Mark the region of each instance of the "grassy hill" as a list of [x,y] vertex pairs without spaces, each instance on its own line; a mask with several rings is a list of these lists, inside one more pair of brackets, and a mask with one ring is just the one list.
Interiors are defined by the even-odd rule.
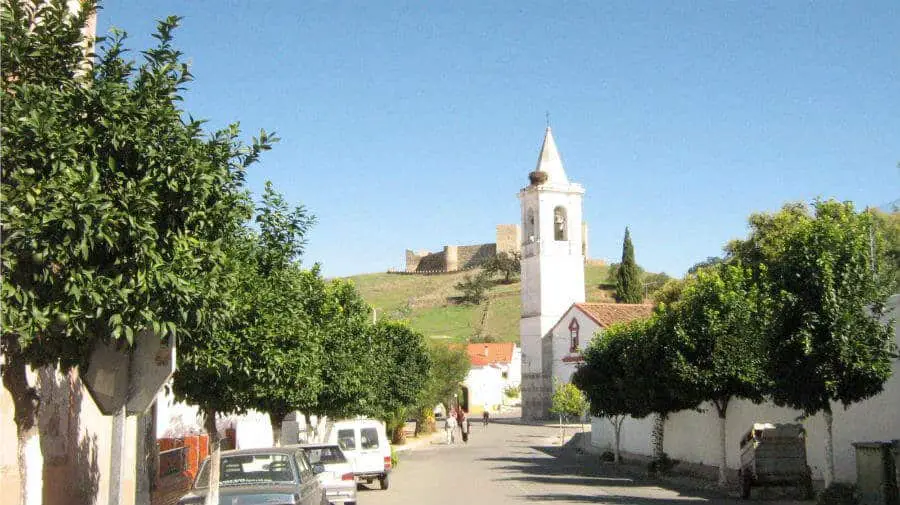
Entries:
[[[480,305],[461,305],[453,302],[453,297],[460,295],[454,286],[468,275],[475,275],[477,271],[425,276],[381,273],[359,275],[350,277],[362,295],[377,311],[379,317],[385,316],[408,319],[413,327],[431,337],[462,341],[474,335],[490,336],[500,341],[518,341],[518,327],[521,308],[520,283],[497,284],[488,291],[488,300]],[[586,298],[590,302],[611,301],[612,293],[608,288],[600,286],[606,279],[608,267],[604,265],[587,264],[585,268]]]

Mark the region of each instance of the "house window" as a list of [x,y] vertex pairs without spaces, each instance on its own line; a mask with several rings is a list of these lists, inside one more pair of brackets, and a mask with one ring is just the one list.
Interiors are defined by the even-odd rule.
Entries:
[[568,327],[570,332],[570,348],[569,352],[577,352],[579,348],[579,325],[577,320],[573,318]]
[[559,206],[554,209],[554,239],[557,241],[567,241],[567,213],[565,207]]

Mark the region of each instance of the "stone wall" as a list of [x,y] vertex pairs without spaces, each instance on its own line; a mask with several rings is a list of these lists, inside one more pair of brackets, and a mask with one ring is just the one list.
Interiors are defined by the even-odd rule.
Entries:
[[519,226],[515,224],[502,224],[496,226],[496,250],[498,254],[504,252],[508,254],[517,253],[520,251],[521,239],[521,230]]
[[418,252],[406,250],[406,272],[417,272],[422,271],[426,272],[441,271],[447,271],[445,251],[431,253],[422,251]]
[[457,246],[457,257],[458,265],[457,269],[467,269],[475,267],[485,262],[486,260],[496,256],[497,251],[496,244],[482,244],[470,246]]

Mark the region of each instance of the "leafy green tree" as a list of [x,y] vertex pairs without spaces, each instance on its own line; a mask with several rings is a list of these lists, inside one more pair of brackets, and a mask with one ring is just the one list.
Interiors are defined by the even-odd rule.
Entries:
[[487,297],[487,291],[491,285],[489,277],[483,272],[479,272],[476,276],[466,275],[463,281],[456,284],[455,288],[461,292],[460,300],[465,303],[476,305],[482,303]]
[[687,344],[680,349],[680,355],[683,360],[683,369],[697,389],[697,399],[711,402],[715,406],[719,419],[719,485],[727,486],[726,463],[726,423],[728,407],[732,398],[742,398],[761,403],[767,390],[768,381],[765,371],[764,321],[768,318],[770,304],[758,286],[749,270],[737,263],[731,265],[721,264],[698,270],[696,276],[687,282],[680,300],[673,307],[674,329]]
[[883,247],[879,248],[878,281],[885,283],[888,293],[900,293],[900,211],[895,210],[889,213],[877,211],[872,211],[876,229],[883,239]]
[[551,399],[551,406],[549,412],[560,415],[560,425],[562,432],[562,439],[563,443],[565,439],[565,427],[563,423],[570,416],[576,417],[582,420],[585,413],[587,411],[588,405],[584,395],[574,384],[567,383],[557,384]]
[[[450,346],[441,342],[432,342],[427,346],[430,364],[430,371],[424,391],[419,400],[419,412],[431,415],[435,406],[439,404],[449,405],[454,393],[458,391],[460,384],[465,380],[470,368],[470,362],[464,347],[460,346]],[[424,422],[425,418],[418,420]]]
[[615,297],[617,302],[622,303],[641,303],[643,300],[643,287],[641,283],[641,273],[635,261],[634,251],[630,235],[630,230],[626,227],[623,245],[622,260],[617,270],[616,283],[616,292]]
[[210,135],[180,107],[180,94],[192,78],[178,51],[172,47],[172,33],[180,20],[172,17],[158,23],[157,46],[142,52],[144,60],[139,64],[125,59],[124,35],[117,33],[104,42],[92,68],[84,58],[82,28],[94,6],[88,1],[75,14],[71,14],[65,1],[32,2],[4,0],[0,9],[2,122],[0,211],[2,276],[2,347],[6,362],[2,381],[13,397],[19,444],[36,435],[35,418],[40,394],[27,382],[26,366],[60,365],[63,370],[82,365],[97,342],[111,340],[129,345],[137,332],[150,329],[162,337],[205,322],[214,327],[223,311],[205,302],[206,274],[221,269],[224,259],[223,243],[249,214],[244,193],[244,172],[273,141],[264,131],[249,147],[240,143],[236,124]]
[[374,401],[363,414],[385,420],[396,438],[398,429],[402,429],[402,424],[398,424],[398,419],[403,419],[420,401],[421,396],[425,390],[432,365],[428,353],[425,338],[422,334],[410,328],[406,323],[386,320],[382,320],[369,327],[368,337],[372,344],[369,354],[372,359],[372,379],[368,386],[374,395]]
[[891,373],[891,356],[894,351],[892,326],[882,320],[886,291],[875,275],[877,257],[883,246],[880,235],[874,232],[874,219],[870,213],[857,213],[852,204],[833,201],[816,201],[811,209],[801,204],[787,205],[777,214],[758,214],[750,217],[751,233],[748,239],[730,244],[729,250],[733,256],[764,271],[776,307],[768,332],[768,374],[773,382],[772,397],[777,404],[791,406],[810,416],[822,411],[826,426],[826,486],[834,480],[834,474],[831,402],[840,402],[845,407],[878,394]]
[[487,260],[482,266],[486,274],[492,277],[496,275],[502,275],[504,279],[504,283],[508,284],[512,282],[512,278],[520,273],[521,269],[521,258],[519,253],[515,252],[514,253],[500,252],[495,256]]
[[612,426],[615,438],[614,453],[615,464],[620,462],[620,442],[622,425],[626,416],[643,417],[649,414],[641,397],[644,391],[635,389],[634,375],[641,372],[633,367],[634,361],[639,355],[632,351],[638,340],[645,337],[646,322],[639,320],[628,324],[613,325],[592,341],[584,353],[585,364],[578,368],[572,378],[572,383],[586,394],[592,416],[607,418]]

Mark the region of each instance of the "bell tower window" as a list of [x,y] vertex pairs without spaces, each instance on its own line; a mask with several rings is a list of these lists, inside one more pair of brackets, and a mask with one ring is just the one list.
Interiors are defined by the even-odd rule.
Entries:
[[537,239],[536,234],[535,217],[533,208],[529,208],[526,213],[525,232],[525,242],[533,242]]
[[579,324],[577,319],[573,318],[570,323],[568,327],[570,334],[570,345],[569,352],[577,352],[579,348]]
[[567,217],[566,208],[559,206],[554,209],[554,240],[559,241],[568,241],[567,230]]

